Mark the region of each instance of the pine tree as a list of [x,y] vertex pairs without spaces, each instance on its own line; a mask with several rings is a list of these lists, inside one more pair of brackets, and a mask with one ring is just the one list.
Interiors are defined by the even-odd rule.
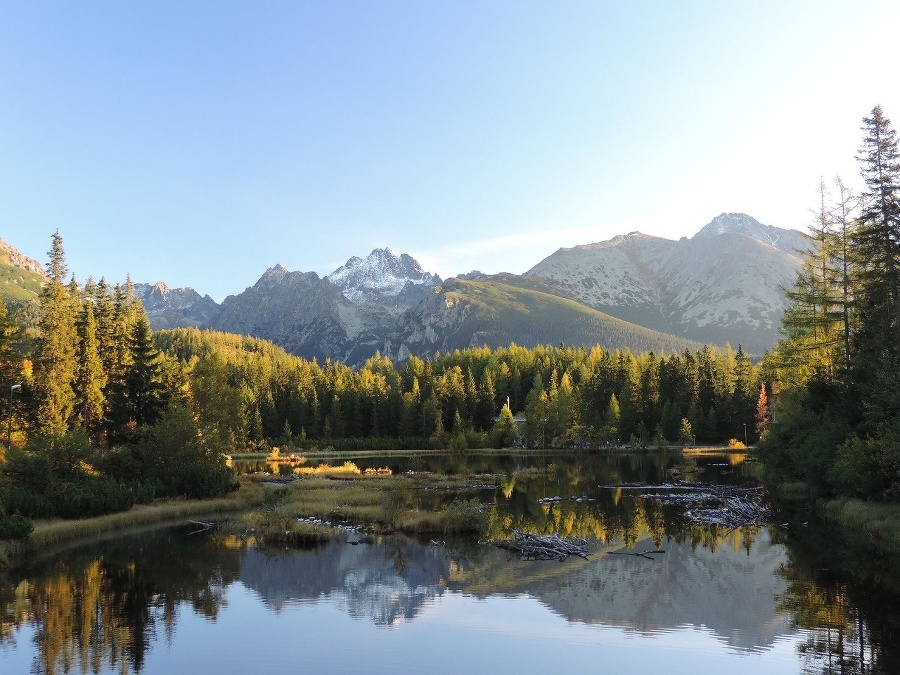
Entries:
[[10,385],[21,382],[22,374],[22,357],[16,349],[16,343],[20,336],[21,329],[10,313],[5,303],[0,299],[0,382]]
[[834,254],[840,266],[840,296],[841,326],[840,333],[843,340],[843,370],[845,374],[850,372],[852,360],[851,339],[853,334],[855,317],[853,283],[854,270],[851,261],[850,244],[852,233],[853,214],[858,206],[858,200],[850,189],[846,187],[840,177],[835,177],[835,184],[838,190],[838,200],[834,208],[836,229],[835,234],[836,242]]
[[508,406],[504,405],[501,409],[500,414],[493,428],[491,435],[492,441],[492,445],[497,448],[510,447],[515,441],[518,435],[518,431],[516,425],[513,415]]
[[137,429],[154,424],[160,417],[165,409],[169,398],[168,391],[164,383],[160,352],[153,345],[150,324],[142,313],[134,324],[130,337],[128,349],[130,363],[120,381],[116,382],[113,389],[107,422],[110,430],[111,439],[115,441],[128,441]]
[[732,433],[736,438],[737,431],[746,428],[753,428],[755,384],[752,365],[749,358],[744,352],[741,344],[735,357],[734,384],[731,399],[731,417]]
[[73,387],[76,369],[76,304],[69,289],[65,284],[65,278],[68,273],[61,234],[57,230],[53,236],[51,249],[47,266],[48,280],[41,292],[40,300],[42,315],[39,325],[40,334],[37,341],[35,364],[35,392],[37,396],[37,424],[45,432],[62,434],[69,430],[75,402],[75,394]]
[[94,301],[89,295],[82,303],[82,307],[77,323],[78,342],[76,351],[77,365],[75,376],[75,398],[74,414],[78,424],[83,427],[89,438],[96,442],[103,423],[105,407],[104,389],[106,384],[106,379],[99,352],[99,342],[97,338],[97,327],[94,315]]
[[[858,158],[867,190],[861,195],[862,203],[858,227],[854,235],[854,246],[860,270],[866,320],[889,332],[900,327],[900,218],[900,159],[895,132],[878,105],[863,121],[864,139]],[[873,316],[877,311],[881,316]]]
[[[0,382],[9,387],[22,383],[22,357],[17,352],[15,344],[20,332],[16,323],[12,318],[4,302],[0,299]],[[18,406],[21,396],[17,400],[11,399],[9,408],[3,405],[2,429],[12,432],[14,422],[7,417],[12,414],[14,420],[18,417],[13,409],[14,405]],[[8,389],[10,396],[12,396],[12,391]],[[6,439],[8,443],[12,443],[10,439]]]
[[900,376],[900,341],[896,338],[900,331],[900,156],[895,132],[877,105],[869,117],[864,118],[864,140],[858,158],[867,190],[862,194],[859,221],[851,240],[856,271],[856,302],[858,325],[854,337],[853,379],[855,390],[854,400],[860,401],[865,427],[858,430],[865,434],[900,436],[900,421],[897,414],[898,399],[896,383]]
[[477,412],[475,422],[475,428],[482,430],[490,429],[496,414],[496,394],[492,372],[489,368],[485,368],[478,391],[477,400]]

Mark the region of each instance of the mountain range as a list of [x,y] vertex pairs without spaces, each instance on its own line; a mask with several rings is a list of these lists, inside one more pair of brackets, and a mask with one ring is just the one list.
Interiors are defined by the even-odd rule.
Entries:
[[[373,250],[366,258],[353,257],[327,277],[274,265],[254,285],[220,303],[190,288],[169,288],[164,282],[134,284],[154,330],[188,326],[256,336],[277,343],[292,353],[308,358],[339,360],[357,366],[377,352],[396,360],[482,345],[494,348],[514,343],[528,347],[540,344],[601,345],[607,348],[627,347],[633,351],[673,352],[695,347],[700,343],[743,345],[748,353],[761,353],[775,344],[785,303],[783,288],[792,284],[801,263],[797,253],[808,245],[808,239],[799,231],[767,226],[744,214],[721,214],[692,237],[676,241],[634,232],[602,242],[560,249],[521,275],[470,273],[444,280],[426,271],[413,257],[386,248]],[[41,265],[0,240],[0,295],[20,302],[36,296],[44,273]]]

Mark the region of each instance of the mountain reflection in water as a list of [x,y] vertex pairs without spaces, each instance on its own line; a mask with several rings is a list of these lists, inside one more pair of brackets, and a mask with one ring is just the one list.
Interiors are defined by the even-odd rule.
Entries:
[[[896,613],[896,575],[889,570],[874,578],[870,572],[885,566],[823,528],[801,528],[790,540],[781,529],[754,528],[730,532],[684,524],[676,515],[630,495],[596,493],[596,502],[538,505],[535,498],[569,486],[571,494],[583,494],[586,484],[543,474],[535,481],[505,479],[506,489],[485,497],[498,532],[509,526],[587,534],[592,538],[589,560],[522,562],[495,546],[470,542],[429,545],[394,535],[355,545],[343,539],[312,550],[261,550],[238,539],[177,528],[140,533],[42,558],[0,580],[0,673],[74,673],[271,672],[344,672],[360,668],[368,673],[481,672],[500,667],[525,672],[572,669],[628,671],[639,668],[678,673],[704,663],[712,673],[897,673],[900,630]],[[624,553],[665,548],[652,560]]]
[[[666,553],[653,562],[636,556],[592,555],[590,561],[571,560],[563,564],[510,560],[507,552],[488,546],[476,560],[458,560],[442,547],[422,546],[397,537],[375,546],[350,546],[336,542],[317,551],[272,557],[251,548],[242,556],[240,582],[258,593],[268,607],[278,611],[292,601],[310,601],[327,598],[356,618],[368,618],[381,627],[415,618],[432,599],[450,590],[478,596],[529,594],[569,621],[622,627],[642,632],[668,631],[687,625],[704,626],[729,646],[741,649],[761,649],[771,646],[777,638],[790,632],[790,616],[777,611],[776,600],[788,586],[776,572],[787,560],[782,546],[771,546],[767,533],[762,532],[750,552],[723,547],[714,553],[706,549],[693,550],[687,545],[667,541]],[[656,548],[651,540],[637,543],[636,550]]]

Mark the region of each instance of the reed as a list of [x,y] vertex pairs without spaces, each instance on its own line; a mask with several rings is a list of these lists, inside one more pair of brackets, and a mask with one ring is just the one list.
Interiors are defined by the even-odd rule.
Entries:
[[439,534],[448,535],[452,534],[473,533],[481,534],[487,531],[489,519],[481,504],[476,500],[456,499],[441,511],[408,510],[397,516],[396,529],[411,534]]
[[900,504],[879,503],[848,499],[828,502],[823,507],[826,516],[837,523],[848,532],[853,532],[863,540],[883,553],[894,555],[900,554]]
[[246,502],[233,496],[204,500],[169,500],[149,505],[138,505],[128,511],[80,520],[38,521],[26,544],[26,550],[40,550],[76,540],[93,538],[103,534],[203,515],[232,512],[247,508]]

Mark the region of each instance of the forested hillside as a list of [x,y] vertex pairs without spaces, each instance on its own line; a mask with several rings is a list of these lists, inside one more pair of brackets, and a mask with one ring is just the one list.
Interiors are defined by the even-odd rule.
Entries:
[[468,348],[437,355],[431,361],[413,357],[396,366],[384,356],[375,356],[357,370],[329,360],[322,364],[292,356],[262,340],[193,329],[174,329],[156,333],[156,345],[189,369],[191,382],[204,381],[204,389],[218,392],[215,413],[231,429],[221,437],[231,437],[238,448],[251,444],[300,445],[442,447],[452,444],[483,445],[491,443],[490,434],[503,408],[529,419],[519,442],[530,446],[597,447],[608,441],[630,443],[702,441],[711,442],[744,437],[744,424],[754,438],[759,375],[741,349],[720,351],[707,347],[667,355],[567,346]]

